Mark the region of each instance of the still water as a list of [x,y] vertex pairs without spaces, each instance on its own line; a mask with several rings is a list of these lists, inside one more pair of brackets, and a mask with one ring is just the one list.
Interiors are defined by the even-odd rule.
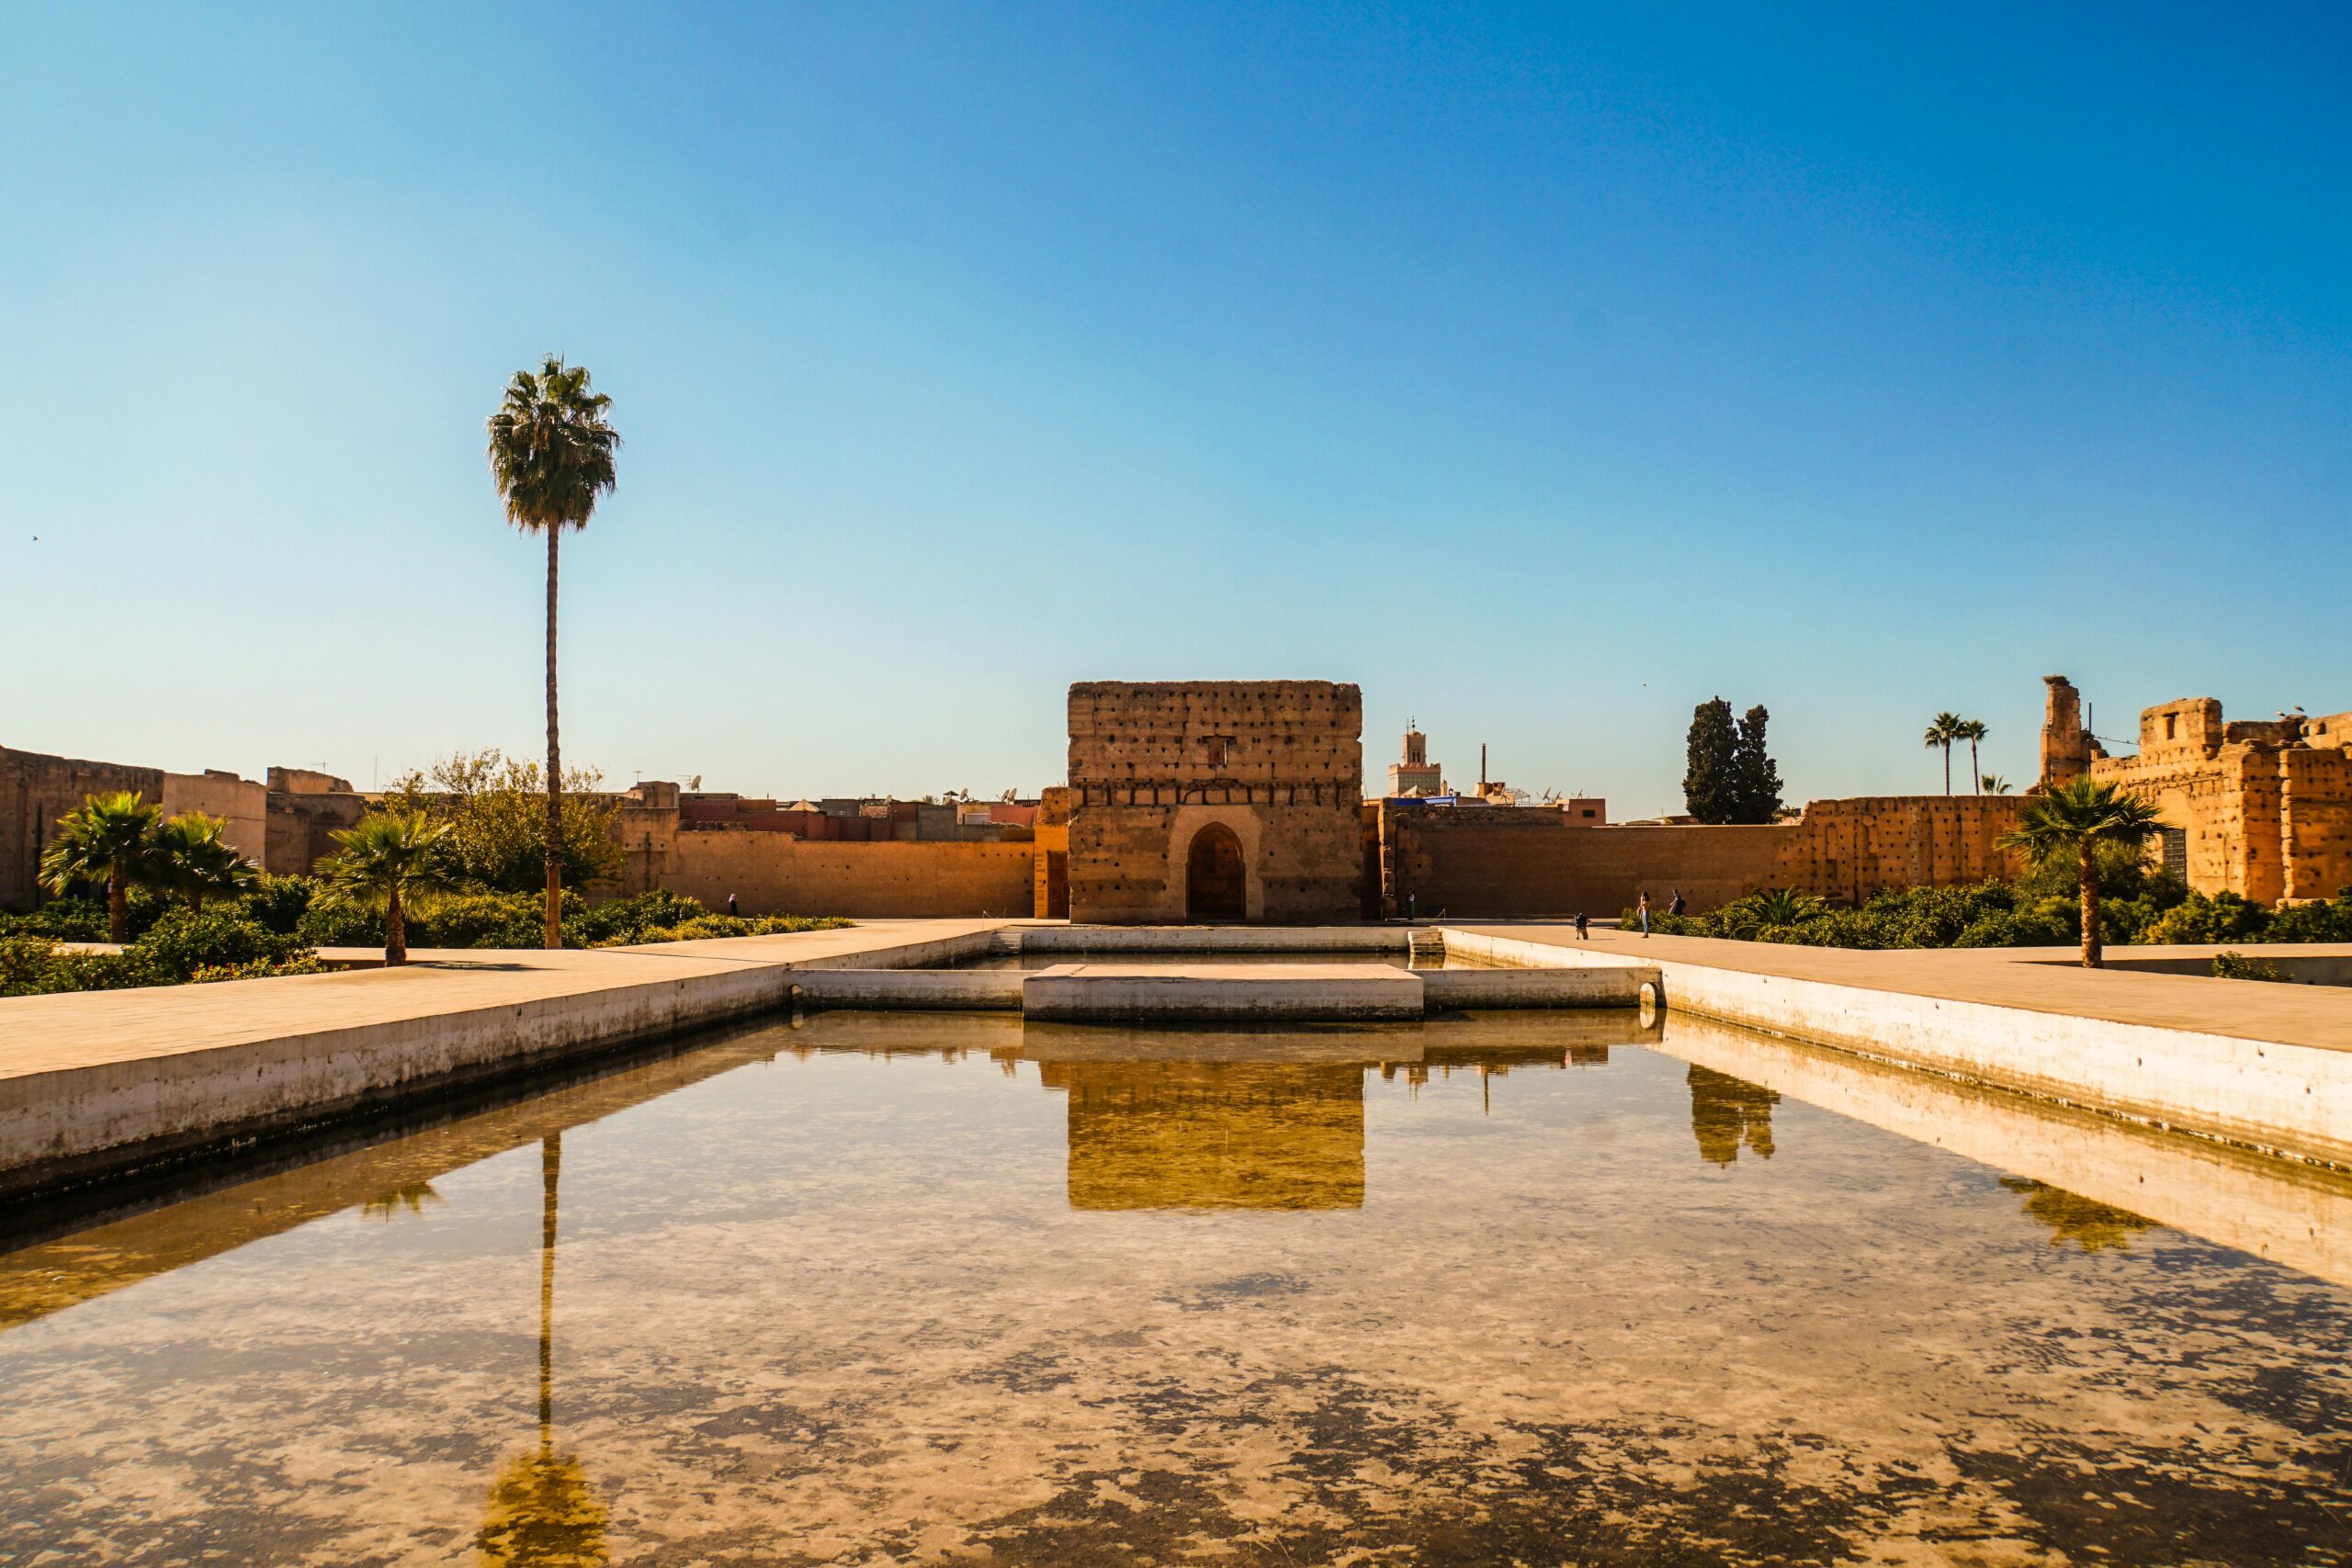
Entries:
[[0,1259],[0,1562],[70,1563],[2335,1563],[2352,1560],[2352,1193],[2334,1179],[1679,1019],[1645,1031],[1621,1015],[1525,1015],[1270,1036],[1040,1028],[1009,1018],[836,1013],[745,1032],[20,1247]]

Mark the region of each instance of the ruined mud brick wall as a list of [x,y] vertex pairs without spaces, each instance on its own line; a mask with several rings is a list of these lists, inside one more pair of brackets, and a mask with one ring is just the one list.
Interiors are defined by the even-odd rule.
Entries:
[[659,884],[720,911],[733,893],[743,914],[839,915],[855,918],[1022,918],[1030,914],[1033,901],[1033,846],[1027,843],[893,842],[861,843],[799,840],[785,835],[729,829],[684,829],[678,833]]
[[1193,837],[1213,822],[1229,828],[1242,845],[1248,919],[1298,922],[1355,919],[1364,898],[1361,694],[1355,685],[1313,681],[1250,682],[1080,682],[1069,689],[1069,785],[1076,796],[1069,825],[1069,911],[1072,920],[1116,923],[1182,922],[1186,918],[1186,861]]
[[1408,901],[1417,915],[1457,918],[1616,917],[1645,888],[1660,909],[1678,887],[1694,910],[1708,909],[1773,882],[1777,845],[1791,830],[1778,826],[1581,826],[1566,823],[1557,809],[1493,807],[1405,808],[1396,811],[1383,895],[1392,912],[1401,914]]
[[1465,918],[1615,916],[1646,889],[1660,907],[1679,889],[1693,910],[1703,911],[1764,887],[1792,887],[1839,903],[1858,902],[1883,889],[1919,886],[1963,886],[2016,873],[2018,862],[1995,842],[2016,820],[2023,803],[2016,796],[1942,797],[1900,796],[1813,802],[1798,822],[1766,825],[1580,826],[1546,808],[1385,807],[1382,841],[1383,901],[1389,914],[1402,914],[1408,893],[1416,913]]
[[1074,806],[1074,792],[1065,786],[1043,790],[1033,828],[1033,916],[1039,919],[1067,919],[1069,914],[1069,822]]
[[58,819],[96,794],[135,792],[170,816],[197,810],[224,819],[224,839],[246,857],[265,865],[266,792],[262,784],[215,769],[194,774],[0,748],[0,908],[28,909],[49,896],[39,886],[39,856],[56,834]]
[[56,832],[57,818],[82,805],[90,795],[127,791],[141,793],[150,803],[160,799],[164,773],[160,770],[0,749],[0,908],[28,909],[47,897],[39,886],[39,857]]
[[343,779],[306,770],[274,767],[267,771],[266,849],[261,864],[272,874],[308,874],[319,862],[337,852],[334,833],[354,826],[368,812],[369,801]]
[[2281,823],[2286,847],[2284,897],[2292,899],[2332,897],[2352,885],[2352,754],[2335,749],[2297,749],[2281,753]]
[[1858,903],[1884,889],[1917,886],[1966,886],[1992,878],[2008,879],[2023,870],[2018,854],[1998,847],[1996,840],[2017,823],[2026,801],[2015,795],[1857,797],[1811,802],[1780,841],[1770,885],[1801,889],[1838,903]]
[[620,798],[614,830],[622,852],[622,869],[612,891],[624,897],[662,887],[695,898],[714,910],[723,910],[731,893],[744,915],[837,915],[865,919],[1023,917],[1033,909],[1033,843],[807,840],[781,831],[682,820],[680,791],[675,784],[648,782]]
[[[2195,696],[2152,705],[2140,714],[2138,754],[2112,759],[2094,748],[2086,767],[2091,778],[2132,792],[2155,807],[2165,826],[2185,834],[2187,879],[2191,887],[2209,896],[2230,892],[2259,903],[2331,897],[2352,879],[2352,714],[2226,722],[2219,701]],[[2045,783],[2050,754],[2065,750],[2067,737],[2052,729],[2058,714],[2054,704],[2044,731]]]

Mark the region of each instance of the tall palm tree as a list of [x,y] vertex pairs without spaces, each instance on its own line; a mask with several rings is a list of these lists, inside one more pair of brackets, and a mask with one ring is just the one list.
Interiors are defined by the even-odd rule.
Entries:
[[161,806],[147,806],[139,793],[120,792],[91,795],[59,820],[60,834],[41,854],[40,870],[42,884],[62,896],[76,882],[103,882],[107,889],[109,939],[118,943],[127,942],[127,895],[130,886],[145,880],[153,871],[155,830],[162,815]]
[[1978,755],[1978,744],[1989,735],[1989,728],[1983,720],[1968,719],[1961,722],[1955,728],[1955,739],[1967,740],[1971,747],[1971,777],[1980,780],[1980,793],[1982,777]]
[[545,836],[545,946],[560,948],[561,787],[557,700],[557,651],[559,540],[565,528],[585,528],[600,498],[616,488],[615,455],[621,440],[606,417],[611,399],[593,391],[589,372],[549,354],[538,371],[519,370],[508,384],[501,405],[488,422],[488,457],[508,520],[526,533],[545,533],[548,548],[546,600],[547,807]]
[[425,812],[377,811],[333,835],[341,851],[314,868],[334,897],[350,901],[382,905],[385,910],[385,961],[388,967],[406,964],[405,907],[418,897],[448,886],[451,880],[440,847],[447,826],[432,822]]
[[250,889],[259,876],[254,865],[225,840],[225,820],[196,811],[171,818],[156,830],[153,840],[154,863],[153,878],[159,887],[184,897],[191,912],[200,911],[206,897],[232,897]]
[[1952,746],[1962,737],[1963,721],[1951,711],[1939,713],[1927,728],[1924,737],[1924,748],[1932,750],[1940,747],[1944,751],[1945,795],[1951,795],[1951,761]]
[[2075,857],[2079,869],[2082,931],[2081,962],[2086,968],[2101,965],[2097,851],[2104,844],[2142,845],[2155,829],[2160,818],[2154,806],[2110,784],[2083,776],[2054,786],[2028,804],[2017,825],[1996,841],[2002,847],[2022,850],[2039,868]]

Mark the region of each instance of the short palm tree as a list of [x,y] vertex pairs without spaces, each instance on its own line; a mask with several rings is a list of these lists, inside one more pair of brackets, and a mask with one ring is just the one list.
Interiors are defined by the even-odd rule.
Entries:
[[2000,795],[2013,793],[2013,787],[2003,774],[1988,773],[1980,776],[1980,787],[1983,793]]
[[1962,738],[1964,722],[1949,710],[1936,716],[1925,731],[1924,746],[1931,750],[1940,747],[1944,753],[1944,794],[1951,795],[1951,761],[1952,746]]
[[234,897],[252,888],[259,876],[254,865],[224,839],[227,823],[222,818],[191,811],[167,820],[155,831],[153,878],[157,887],[186,897],[190,911],[199,911],[207,897]]
[[488,422],[488,454],[495,483],[510,522],[527,533],[545,533],[548,548],[546,599],[547,812],[545,834],[545,945],[560,948],[561,784],[557,704],[558,542],[566,528],[584,528],[600,499],[616,488],[615,455],[621,440],[606,417],[611,399],[593,391],[589,372],[549,354],[538,371],[522,370],[513,376],[498,410]]
[[1968,719],[1961,722],[1955,728],[1955,739],[1967,740],[1971,748],[1971,776],[1982,781],[1978,753],[1979,743],[1989,735],[1989,728],[1983,720]]
[[42,884],[62,896],[75,883],[103,882],[107,891],[109,939],[119,943],[128,941],[127,893],[131,885],[148,880],[153,869],[154,837],[162,807],[146,805],[139,793],[119,792],[90,796],[59,820],[60,832],[42,853],[40,866]]
[[2143,845],[2159,825],[2159,812],[2148,802],[2112,784],[2084,776],[2051,787],[2028,804],[2016,826],[1996,840],[2001,847],[2022,850],[2038,868],[2075,859],[2079,869],[2082,931],[2081,962],[2086,968],[2100,966],[2099,901],[2097,852],[2103,844]]
[[1744,897],[1726,908],[1724,923],[1727,933],[1746,940],[1769,941],[1819,919],[1828,911],[1826,903],[1816,896],[1793,888],[1767,888]]
[[451,880],[440,847],[447,827],[434,823],[424,812],[378,811],[333,835],[341,851],[315,868],[334,897],[347,901],[383,906],[385,912],[385,963],[390,966],[406,963],[405,919],[407,908],[415,899],[448,886]]

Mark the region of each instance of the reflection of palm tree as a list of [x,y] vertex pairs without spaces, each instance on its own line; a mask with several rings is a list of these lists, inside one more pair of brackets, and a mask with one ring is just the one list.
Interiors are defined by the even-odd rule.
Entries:
[[2001,1186],[2024,1195],[2023,1213],[2051,1228],[2050,1246],[2062,1247],[2071,1239],[2086,1254],[2109,1247],[2128,1252],[2128,1235],[2149,1228],[2155,1223],[2140,1215],[2026,1178],[2002,1177]]
[[405,1182],[363,1201],[361,1210],[365,1216],[390,1222],[402,1210],[421,1215],[426,1204],[443,1202],[442,1197],[429,1180]]
[[509,1460],[492,1489],[487,1517],[476,1541],[484,1565],[530,1565],[534,1568],[598,1568],[608,1561],[603,1533],[607,1513],[589,1486],[584,1472],[574,1456],[555,1451],[552,1436],[552,1366],[554,1277],[561,1134],[550,1133],[542,1144],[543,1183],[537,1449]]
[[1692,1064],[1687,1077],[1691,1098],[1691,1125],[1702,1157],[1721,1167],[1735,1163],[1743,1143],[1760,1157],[1769,1159],[1774,1152],[1770,1112],[1781,1099],[1776,1091]]

